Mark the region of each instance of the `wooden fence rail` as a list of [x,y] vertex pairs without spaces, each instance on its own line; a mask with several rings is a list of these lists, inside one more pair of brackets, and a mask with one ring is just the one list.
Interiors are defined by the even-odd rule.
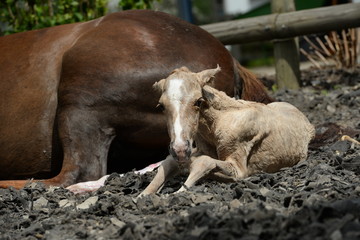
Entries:
[[235,44],[252,42],[287,38],[309,34],[333,31],[349,28],[360,27],[360,3],[341,4],[340,5],[293,12],[274,14],[250,18],[203,25],[201,27],[209,32],[217,38],[224,44]]

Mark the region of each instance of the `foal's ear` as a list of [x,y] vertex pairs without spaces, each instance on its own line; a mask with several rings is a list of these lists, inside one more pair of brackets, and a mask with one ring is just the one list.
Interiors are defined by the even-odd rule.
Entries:
[[215,75],[216,74],[221,71],[221,69],[219,65],[217,65],[217,68],[211,69],[209,69],[202,71],[198,73],[197,74],[199,78],[198,79],[201,86],[203,86],[207,84],[212,80]]
[[165,80],[167,79],[163,79],[159,81],[154,83],[153,85],[153,89],[154,89],[158,92],[162,93],[164,89]]

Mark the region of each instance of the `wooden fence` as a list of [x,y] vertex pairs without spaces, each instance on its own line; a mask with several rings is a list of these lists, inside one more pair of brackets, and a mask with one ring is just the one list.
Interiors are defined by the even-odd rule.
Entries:
[[204,29],[209,32],[217,38],[224,44],[236,44],[267,40],[288,38],[303,35],[340,30],[348,28],[360,27],[360,3],[341,4],[340,5],[293,12],[273,14],[251,18],[223,22],[205,25],[200,26]]

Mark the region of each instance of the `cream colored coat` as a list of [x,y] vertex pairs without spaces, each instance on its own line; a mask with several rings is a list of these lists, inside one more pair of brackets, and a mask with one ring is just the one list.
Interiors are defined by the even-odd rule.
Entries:
[[[181,158],[176,156],[175,151],[164,160],[153,180],[140,196],[160,191],[167,179],[178,173],[185,167],[190,169],[190,174],[184,185],[179,191],[185,190],[193,185],[200,179],[206,176],[214,177],[222,181],[236,181],[259,172],[275,172],[284,167],[290,167],[307,158],[308,145],[314,134],[314,128],[303,114],[295,107],[288,103],[282,102],[275,102],[267,105],[260,103],[238,100],[229,97],[225,94],[207,85],[215,74],[220,71],[220,68],[205,70],[199,73],[193,73],[184,67],[174,71],[169,77],[156,83],[154,87],[162,91],[161,104],[168,109],[165,113],[168,120],[169,133],[173,141],[174,116],[182,116],[179,122],[183,123],[182,136],[186,136],[185,142],[193,142],[192,135],[196,144],[196,149],[192,149],[191,157],[185,163],[186,154],[181,154]],[[175,100],[171,97],[166,97],[170,83],[173,79],[182,81],[178,88],[182,90],[181,98]],[[171,101],[181,101],[181,111],[174,113]],[[194,107],[199,101],[199,96],[201,96],[202,103],[198,108]],[[186,148],[178,153],[189,152]],[[195,134],[190,133],[195,130]]]
[[207,107],[201,108],[199,128],[196,141],[199,147],[204,154],[220,160],[231,162],[236,170],[234,173],[234,178],[243,178],[258,172],[275,172],[284,167],[289,167],[307,158],[308,145],[314,134],[314,128],[309,122],[307,118],[295,107],[289,103],[281,102],[275,102],[267,105],[260,103],[232,99],[223,93],[209,86],[204,86],[203,93]]

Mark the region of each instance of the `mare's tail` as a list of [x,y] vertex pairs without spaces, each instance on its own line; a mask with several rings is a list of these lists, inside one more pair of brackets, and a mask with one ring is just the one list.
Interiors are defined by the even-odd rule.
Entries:
[[25,187],[33,181],[31,180],[3,180],[1,181],[0,182],[0,189],[3,188],[7,188],[12,187],[16,189],[21,189]]
[[233,59],[235,67],[235,71],[237,71],[237,75],[239,76],[238,81],[236,84],[238,89],[239,95],[240,98],[246,100],[259,102],[267,104],[272,102],[276,100],[269,96],[264,85],[262,83],[255,75],[255,74],[251,72],[247,69],[240,65],[240,63],[235,59]]
[[21,189],[30,185],[33,183],[40,183],[47,187],[52,186],[59,186],[57,187],[64,186],[68,186],[75,183],[76,182],[67,182],[62,178],[58,176],[52,178],[46,179],[38,179],[18,180],[0,180],[0,189],[3,188],[7,188],[12,187],[16,189]]

